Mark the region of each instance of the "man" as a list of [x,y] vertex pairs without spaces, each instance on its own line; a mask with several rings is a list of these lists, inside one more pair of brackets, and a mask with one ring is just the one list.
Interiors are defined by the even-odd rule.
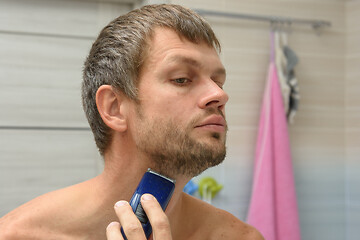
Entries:
[[103,173],[91,180],[41,196],[18,208],[0,220],[0,239],[105,239],[114,240],[123,239],[120,233],[120,224],[129,240],[146,239],[141,226],[128,203],[143,174],[150,168],[166,176],[176,180],[176,187],[169,205],[164,213],[155,199],[147,194],[142,196],[142,205],[153,227],[153,234],[151,238],[164,240],[175,239],[263,239],[257,231],[228,213],[203,202],[182,192],[183,187],[194,176],[206,169],[222,162],[225,156],[225,143],[227,127],[224,115],[225,107],[228,97],[222,88],[225,81],[225,70],[218,56],[220,45],[209,25],[199,16],[192,11],[176,5],[150,5],[121,16],[104,28],[95,42],[85,63],[82,91],[84,109],[93,132],[97,146],[104,159],[105,165]]

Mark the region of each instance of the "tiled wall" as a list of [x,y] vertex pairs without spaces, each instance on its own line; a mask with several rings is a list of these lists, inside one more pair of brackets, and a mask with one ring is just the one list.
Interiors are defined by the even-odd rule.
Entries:
[[[17,206],[40,194],[90,178],[101,171],[101,163],[81,108],[80,97],[81,67],[86,55],[98,31],[113,17],[127,11],[132,6],[123,4],[125,0],[98,1],[88,0],[58,0],[54,1],[40,0],[1,0],[0,5],[0,211],[0,216]],[[303,239],[351,240],[359,237],[360,211],[360,193],[357,187],[359,181],[360,131],[359,67],[360,59],[359,47],[360,33],[359,24],[360,6],[359,1],[267,0],[174,0],[169,2],[179,3],[189,7],[252,14],[286,16],[297,18],[324,19],[332,22],[332,27],[319,33],[314,32],[309,26],[294,26],[289,37],[289,44],[298,54],[300,62],[296,69],[301,93],[300,108],[293,125],[289,126]],[[228,155],[224,165],[208,170],[201,177],[210,174],[225,186],[213,203],[217,206],[227,210],[244,220],[249,202],[257,127],[269,56],[269,24],[245,20],[238,20],[215,17],[207,17],[223,44],[222,59],[227,69],[228,79],[225,88],[231,97],[227,107],[227,116],[230,127],[228,142]]]
[[54,1],[40,0],[1,0],[0,5],[0,188],[0,216],[23,203],[43,193],[83,181],[95,176],[101,171],[102,163],[94,144],[93,137],[81,107],[80,86],[82,79],[82,65],[94,40],[99,32],[110,20],[132,8],[130,4],[113,1],[80,1],[58,0]]

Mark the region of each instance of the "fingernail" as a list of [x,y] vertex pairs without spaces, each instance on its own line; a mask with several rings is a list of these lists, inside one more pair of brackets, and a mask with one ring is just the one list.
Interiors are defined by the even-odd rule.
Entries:
[[115,205],[115,207],[120,207],[125,205],[128,203],[125,201],[118,201]]
[[153,200],[155,198],[150,194],[143,194],[142,196],[142,200],[145,201]]
[[109,228],[113,226],[119,226],[119,223],[117,222],[112,222],[106,227]]

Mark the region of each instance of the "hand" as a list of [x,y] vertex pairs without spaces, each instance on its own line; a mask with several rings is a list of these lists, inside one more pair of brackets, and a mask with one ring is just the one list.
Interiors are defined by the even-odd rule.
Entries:
[[[120,227],[122,226],[128,240],[145,240],[146,238],[140,222],[136,216],[133,212],[131,207],[129,203],[125,201],[120,201],[115,204],[115,211],[119,219],[119,222],[113,222],[109,224],[106,230],[107,240],[124,240],[120,231]],[[152,195],[148,194],[144,194],[141,198],[141,203],[144,210],[151,224],[153,232],[152,234],[154,239],[167,240],[172,240],[170,225],[167,217],[159,204],[156,199]]]

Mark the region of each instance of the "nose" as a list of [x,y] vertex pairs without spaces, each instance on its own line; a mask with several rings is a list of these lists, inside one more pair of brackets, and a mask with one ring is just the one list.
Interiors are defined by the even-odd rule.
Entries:
[[229,98],[228,94],[219,86],[214,82],[211,80],[212,81],[208,83],[206,88],[204,88],[204,90],[199,102],[199,107],[203,109],[206,108],[210,107],[217,108],[220,110],[224,110],[225,105]]

